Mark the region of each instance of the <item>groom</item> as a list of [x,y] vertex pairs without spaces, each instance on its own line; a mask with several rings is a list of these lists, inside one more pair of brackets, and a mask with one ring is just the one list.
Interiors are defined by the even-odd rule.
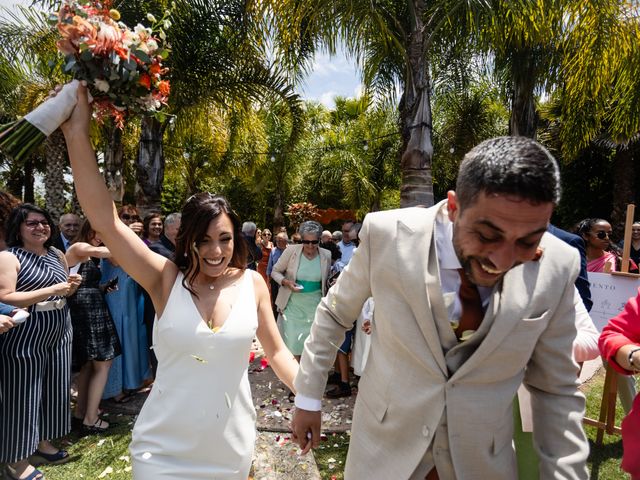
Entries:
[[579,267],[578,252],[545,231],[560,196],[559,170],[554,159],[540,144],[523,137],[502,137],[483,142],[468,153],[461,164],[455,192],[450,191],[446,200],[428,209],[412,208],[368,214],[360,231],[361,244],[335,286],[321,302],[305,347],[296,381],[296,409],[291,426],[296,440],[305,451],[318,445],[321,419],[320,407],[328,372],[345,332],[351,329],[365,300],[372,295],[376,305],[370,357],[360,382],[345,473],[345,479],[514,479],[517,475],[514,451],[512,403],[521,382],[531,392],[534,424],[534,442],[540,461],[540,478],[587,479],[588,444],[581,426],[585,399],[577,388],[577,367],[570,354],[575,333],[574,283]]

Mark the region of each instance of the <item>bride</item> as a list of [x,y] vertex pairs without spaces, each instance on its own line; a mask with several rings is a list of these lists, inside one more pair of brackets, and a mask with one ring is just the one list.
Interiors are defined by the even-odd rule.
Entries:
[[188,199],[183,209],[181,226],[176,239],[175,263],[151,251],[136,234],[119,220],[109,193],[100,174],[89,137],[90,109],[85,88],[80,86],[77,104],[70,118],[62,127],[66,139],[78,198],[86,216],[115,259],[150,295],[157,314],[153,335],[154,350],[159,362],[155,383],[134,427],[131,446],[134,479],[247,479],[251,465],[255,436],[255,414],[247,373],[249,353],[253,337],[257,335],[276,374],[291,389],[299,365],[282,341],[274,320],[266,284],[258,273],[246,269],[246,247],[242,237],[240,221],[224,198],[207,193],[197,194]]

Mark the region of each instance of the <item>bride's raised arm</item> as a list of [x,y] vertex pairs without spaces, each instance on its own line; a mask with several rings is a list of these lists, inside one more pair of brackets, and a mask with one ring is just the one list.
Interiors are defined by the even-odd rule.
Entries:
[[162,312],[177,273],[177,267],[165,258],[151,251],[137,235],[119,219],[115,206],[99,171],[95,154],[90,142],[89,129],[91,110],[88,103],[86,87],[80,86],[78,90],[78,101],[70,117],[61,127],[66,140],[77,196],[84,212],[92,226],[107,247],[118,264],[150,294],[157,312]]

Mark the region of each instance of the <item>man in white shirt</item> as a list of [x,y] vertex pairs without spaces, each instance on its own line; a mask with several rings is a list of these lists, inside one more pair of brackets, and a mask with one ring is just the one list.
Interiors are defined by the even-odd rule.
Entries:
[[320,303],[302,358],[296,382],[296,410],[292,423],[294,438],[305,451],[319,444],[321,399],[328,370],[335,357],[336,347],[353,324],[366,298],[373,297],[376,307],[370,355],[360,382],[345,473],[345,479],[514,479],[517,474],[513,445],[513,400],[521,383],[530,391],[533,415],[534,445],[540,459],[540,478],[587,479],[588,444],[580,423],[584,413],[584,396],[577,390],[577,365],[572,357],[572,345],[576,335],[574,295],[574,283],[579,267],[578,252],[545,231],[560,196],[559,170],[553,157],[538,143],[523,137],[502,137],[483,142],[468,153],[461,165],[455,192],[450,190],[446,200],[429,209],[413,208],[368,214],[360,233],[360,245],[334,287]]
[[343,266],[347,265],[351,258],[356,247],[355,243],[351,240],[353,240],[350,235],[354,222],[349,220],[344,222],[342,226],[342,238],[337,244],[341,252],[341,257],[340,261]]

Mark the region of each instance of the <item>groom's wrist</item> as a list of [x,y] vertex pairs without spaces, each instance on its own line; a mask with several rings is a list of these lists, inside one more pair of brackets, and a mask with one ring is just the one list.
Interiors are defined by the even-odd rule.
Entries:
[[322,401],[319,399],[312,398],[299,394],[297,394],[295,398],[295,404],[296,408],[298,408],[309,411],[320,411],[322,407]]

